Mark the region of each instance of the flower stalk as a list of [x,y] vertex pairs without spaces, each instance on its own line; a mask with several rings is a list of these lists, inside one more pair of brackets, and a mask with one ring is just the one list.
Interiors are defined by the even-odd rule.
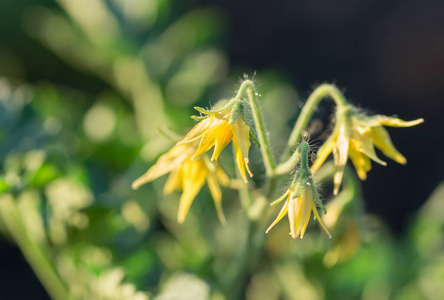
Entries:
[[234,99],[241,99],[244,94],[247,94],[256,128],[260,145],[261,154],[263,158],[267,177],[274,177],[274,170],[276,166],[274,160],[271,150],[268,134],[263,116],[258,103],[257,98],[258,94],[255,88],[253,81],[249,80],[245,80],[241,85]]
[[347,105],[346,99],[342,92],[335,86],[331,84],[322,84],[316,88],[309,97],[304,106],[292,131],[288,141],[287,146],[283,153],[281,157],[281,161],[286,161],[291,154],[291,150],[296,148],[298,142],[301,137],[304,130],[307,126],[314,112],[316,107],[319,103],[323,99],[328,96],[334,100],[336,105],[338,109],[343,107]]

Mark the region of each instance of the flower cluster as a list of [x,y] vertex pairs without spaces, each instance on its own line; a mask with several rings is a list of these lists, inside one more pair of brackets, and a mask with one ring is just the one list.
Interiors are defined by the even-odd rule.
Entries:
[[362,113],[358,113],[352,106],[348,105],[338,112],[338,122],[329,140],[319,149],[317,159],[311,168],[314,173],[325,161],[331,152],[333,152],[334,162],[337,169],[334,178],[334,194],[338,193],[341,184],[345,166],[349,156],[353,164],[360,179],[365,180],[367,176],[367,172],[371,171],[371,160],[385,166],[387,163],[378,158],[375,152],[375,147],[379,148],[386,156],[401,164],[406,164],[407,160],[394,146],[387,131],[383,126],[400,127],[409,127],[417,125],[423,122],[423,118],[411,121],[404,121],[400,119],[381,115],[369,116]]
[[[221,204],[222,196],[220,185],[227,187],[230,186],[230,180],[221,168],[215,162],[223,149],[232,141],[235,149],[236,160],[242,178],[247,182],[246,171],[253,177],[248,165],[248,154],[250,145],[249,134],[249,127],[240,115],[232,124],[229,123],[233,110],[228,108],[219,112],[210,113],[202,120],[179,142],[168,152],[160,157],[156,163],[143,175],[132,183],[132,188],[137,189],[142,185],[170,172],[170,174],[164,188],[164,194],[170,194],[177,189],[183,191],[180,199],[178,215],[178,222],[183,223],[194,199],[206,181],[207,183],[216,207],[220,223],[226,223]],[[214,146],[211,160],[206,153]]]
[[[318,87],[308,99],[289,139],[287,150],[289,157],[292,149],[297,148],[289,158],[276,165],[269,145],[268,134],[255,95],[257,95],[252,81],[247,80],[242,83],[236,97],[222,104],[220,109],[207,110],[195,107],[202,115],[194,118],[199,121],[170,151],[160,157],[155,165],[133,183],[134,189],[163,175],[170,173],[164,188],[165,195],[177,190],[182,190],[179,206],[178,222],[183,223],[193,201],[206,182],[213,198],[220,221],[224,224],[225,220],[221,204],[222,196],[220,185],[227,187],[233,183],[216,162],[223,149],[232,141],[234,147],[236,164],[243,181],[247,182],[247,174],[253,176],[249,166],[249,149],[251,145],[250,139],[257,143],[260,147],[264,162],[269,187],[273,187],[276,177],[292,171],[296,169],[293,181],[282,197],[272,203],[272,205],[285,201],[278,215],[266,231],[268,233],[284,216],[288,215],[291,238],[303,238],[312,213],[326,233],[331,236],[318,211],[320,207],[325,214],[326,210],[319,198],[312,178],[316,172],[324,163],[329,155],[333,153],[334,169],[334,195],[338,194],[341,185],[345,167],[349,157],[352,162],[360,179],[365,180],[371,168],[371,160],[383,165],[387,164],[376,156],[375,148],[381,150],[384,155],[401,164],[406,164],[406,159],[394,146],[384,126],[399,127],[409,127],[422,123],[423,119],[408,121],[380,115],[370,116],[360,112],[348,103],[340,91],[334,86],[325,84]],[[297,142],[308,122],[317,103],[326,96],[330,96],[336,103],[336,123],[333,131],[325,143],[319,148],[316,159],[310,169],[308,163],[310,147],[306,141]],[[246,105],[242,99],[244,92],[249,97],[249,108],[252,112],[259,138],[259,143],[255,138],[253,128],[247,124],[244,111]],[[332,220],[336,223],[339,213],[334,214],[326,220],[326,224]]]

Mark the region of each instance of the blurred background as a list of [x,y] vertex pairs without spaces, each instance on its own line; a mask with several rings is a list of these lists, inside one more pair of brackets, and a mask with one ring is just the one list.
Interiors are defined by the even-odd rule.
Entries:
[[[389,160],[387,168],[374,164],[367,180],[359,185],[350,173],[350,187],[354,194],[346,203],[362,201],[366,216],[344,218],[337,235],[342,238],[327,243],[315,225],[302,241],[291,241],[284,223],[275,233],[269,234],[262,254],[263,262],[251,267],[235,289],[242,291],[235,297],[245,299],[444,299],[444,272],[444,159],[440,152],[443,146],[444,34],[444,1],[348,1],[304,0],[280,2],[244,0],[183,1],[165,0],[22,0],[0,2],[0,191],[0,289],[2,299],[50,299],[40,282],[51,282],[56,286],[50,295],[62,295],[66,289],[77,299],[230,299],[223,266],[237,257],[236,248],[244,237],[245,218],[234,191],[224,190],[224,205],[230,225],[222,228],[218,223],[208,190],[204,189],[194,203],[191,214],[183,226],[175,224],[178,195],[163,197],[162,179],[135,192],[130,190],[130,184],[175,143],[158,133],[158,128],[182,136],[195,122],[189,118],[195,105],[206,107],[219,99],[231,97],[244,73],[255,75],[275,154],[280,154],[301,106],[316,85],[325,82],[337,84],[351,102],[373,113],[396,115],[405,120],[424,118],[426,123],[407,129],[389,129],[394,144],[409,161],[405,167]],[[321,128],[316,136],[321,141],[331,116],[332,107],[327,103],[318,107],[315,116]],[[251,153],[254,173],[264,172],[257,148]],[[26,261],[50,265],[48,271],[34,272]],[[221,158],[230,176],[235,174],[229,154]],[[324,200],[330,201],[331,186],[324,185]],[[359,239],[350,228],[360,227]],[[258,186],[264,178],[253,178]]]

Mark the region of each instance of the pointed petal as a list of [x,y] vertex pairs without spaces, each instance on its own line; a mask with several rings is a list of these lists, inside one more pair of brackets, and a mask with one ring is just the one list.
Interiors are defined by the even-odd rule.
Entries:
[[382,115],[377,115],[369,117],[368,117],[373,126],[383,125],[385,126],[398,127],[409,127],[417,125],[422,123],[425,121],[422,118],[410,121],[405,121],[398,118],[394,118]]
[[229,187],[230,185],[230,179],[226,173],[224,172],[222,168],[217,165],[216,166],[216,177],[218,181],[222,186]]
[[222,199],[222,195],[218,182],[216,178],[216,174],[212,174],[210,173],[207,177],[207,181],[213,200],[214,201],[217,213],[219,219],[222,224],[226,224],[226,220],[223,211],[222,205],[221,203]]
[[135,189],[139,188],[140,186],[157,178],[164,175],[174,169],[179,168],[182,163],[190,156],[192,148],[185,145],[175,146],[168,152],[159,157],[156,163],[143,175],[137,179],[132,183],[132,188]]
[[235,135],[233,138],[233,143],[236,160],[236,163],[242,178],[245,182],[248,182],[247,177],[247,176],[245,173],[245,163],[244,158],[242,155],[242,153],[239,148],[236,137]]
[[208,131],[202,138],[196,151],[192,157],[191,159],[194,160],[198,159],[202,154],[206,152],[212,147],[213,147],[216,141],[216,135],[212,134],[215,132],[211,131]]
[[211,115],[210,117],[206,119],[201,121],[192,128],[187,134],[182,141],[178,142],[177,145],[179,145],[193,141],[198,139],[201,138],[212,125],[215,119],[214,115]]
[[336,168],[334,178],[334,195],[337,195],[341,184],[346,163],[347,163],[349,148],[349,140],[347,136],[345,126],[341,126],[339,130],[338,138],[335,147],[333,148],[334,162]]
[[276,218],[273,222],[268,228],[266,231],[267,234],[287,213],[288,211],[288,205],[290,197],[288,197],[281,210]]
[[183,192],[180,200],[178,214],[178,223],[184,223],[185,219],[191,205],[194,199],[199,192],[203,185],[208,171],[207,170],[203,161],[199,160],[200,161],[189,161],[184,164],[183,169]]
[[358,150],[366,155],[371,159],[376,162],[386,167],[386,162],[385,162],[378,158],[375,152],[373,144],[371,127],[365,126],[361,126],[355,123],[352,130],[352,138],[355,142]]
[[358,176],[361,180],[366,180],[367,176],[367,172],[371,170],[371,164],[369,158],[363,154],[354,147],[354,143],[352,142],[350,147],[349,156],[354,166]]
[[312,166],[310,170],[313,174],[320,168],[332,151],[335,145],[334,141],[332,141],[330,142],[321,148],[319,150],[316,154],[317,156],[315,161]]
[[401,164],[406,164],[407,162],[406,158],[395,148],[389,135],[387,131],[381,126],[374,126],[376,127],[372,127],[372,134],[373,140],[375,144],[384,154],[386,156]]
[[317,219],[321,226],[327,234],[329,237],[330,238],[332,237],[329,231],[325,225],[320,217],[314,204],[314,201],[312,204],[312,208],[315,218]]
[[290,230],[290,234],[293,239],[295,239],[299,236],[300,230],[298,230],[300,220],[299,216],[299,212],[301,208],[301,197],[293,198],[290,194],[290,199],[288,202],[288,215]]
[[173,191],[177,189],[181,190],[183,181],[182,178],[182,172],[181,168],[177,168],[172,171],[169,176],[164,186],[164,194],[168,195],[172,193]]
[[309,222],[311,213],[312,207],[314,204],[312,191],[308,188],[307,187],[300,199],[300,207],[301,205],[299,218],[300,220],[297,232],[300,234],[300,238],[302,239],[304,235]]
[[211,160],[215,160],[216,162],[222,150],[229,144],[233,137],[233,132],[231,128],[227,125],[225,126],[221,126],[221,130],[219,131],[217,136],[216,139],[214,151]]
[[281,202],[285,199],[286,199],[289,193],[290,193],[290,189],[288,189],[283,195],[276,200],[271,203],[270,206],[274,206]]
[[242,153],[244,159],[248,159],[248,154],[251,143],[249,139],[249,129],[248,125],[244,122],[242,117],[241,117],[236,120],[236,121],[231,127],[233,131],[234,137],[237,141],[238,145],[238,147]]

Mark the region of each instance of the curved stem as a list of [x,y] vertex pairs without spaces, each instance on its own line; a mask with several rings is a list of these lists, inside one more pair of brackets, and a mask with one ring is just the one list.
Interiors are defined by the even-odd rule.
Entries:
[[257,93],[255,89],[254,84],[251,80],[245,80],[241,85],[235,99],[240,99],[246,91],[249,101],[254,121],[256,126],[259,142],[261,146],[260,148],[261,152],[263,158],[267,176],[269,177],[273,177],[275,166],[274,159],[271,152],[270,143],[267,133],[267,131],[260,108],[258,104],[257,97]]
[[70,299],[69,293],[47,257],[38,244],[30,237],[14,201],[11,195],[3,195],[0,201],[0,214],[8,230],[21,250],[24,256],[45,288],[52,299],[63,300]]
[[301,112],[295,125],[288,141],[287,146],[281,157],[281,161],[287,160],[291,153],[291,150],[295,148],[301,136],[303,131],[307,126],[313,114],[315,108],[318,103],[326,97],[329,96],[334,100],[338,108],[346,106],[347,102],[344,95],[338,88],[333,85],[329,84],[321,84],[312,92],[304,106]]
[[301,157],[300,151],[296,150],[297,151],[294,151],[290,158],[286,161],[278,165],[275,170],[274,174],[277,175],[282,175],[290,172],[295,168],[299,161]]

